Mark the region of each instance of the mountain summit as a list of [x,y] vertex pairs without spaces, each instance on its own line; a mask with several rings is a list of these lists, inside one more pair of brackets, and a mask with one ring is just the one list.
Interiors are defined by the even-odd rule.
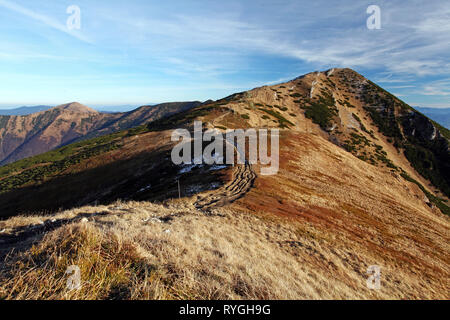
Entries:
[[72,112],[77,113],[89,113],[98,114],[99,112],[95,110],[77,102],[73,102],[71,103],[60,105],[55,107],[55,109],[58,109]]

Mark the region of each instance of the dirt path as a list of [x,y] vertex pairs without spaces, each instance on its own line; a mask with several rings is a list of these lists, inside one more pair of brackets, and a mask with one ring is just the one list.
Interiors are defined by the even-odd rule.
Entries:
[[244,195],[250,190],[253,185],[256,175],[251,165],[247,163],[244,165],[237,165],[234,169],[232,181],[222,187],[207,194],[198,196],[194,205],[197,209],[204,210],[209,210],[215,207],[221,207],[231,203],[242,197]]

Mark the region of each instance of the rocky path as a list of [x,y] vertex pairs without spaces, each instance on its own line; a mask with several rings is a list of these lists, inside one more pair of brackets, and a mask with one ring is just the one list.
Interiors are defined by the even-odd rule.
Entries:
[[229,183],[218,189],[210,192],[205,195],[199,195],[194,205],[198,209],[206,211],[215,207],[221,207],[231,203],[242,197],[244,195],[250,190],[253,185],[256,175],[251,165],[247,163],[244,165],[237,165],[234,170],[233,175],[233,179]]

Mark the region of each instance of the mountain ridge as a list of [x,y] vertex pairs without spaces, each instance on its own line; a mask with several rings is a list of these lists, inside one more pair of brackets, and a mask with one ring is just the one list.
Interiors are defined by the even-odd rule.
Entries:
[[184,102],[151,106],[138,108],[133,111],[122,113],[102,113],[76,102],[72,102],[58,106],[26,116],[0,116],[0,165],[2,165],[42,153],[78,140],[90,138],[139,125],[144,123],[188,108],[200,104],[200,102]]
[[[73,143],[45,153],[0,167],[0,259],[4,262],[0,270],[0,298],[65,299],[409,299],[448,299],[448,257],[450,210],[443,183],[439,189],[431,183],[449,182],[442,167],[448,154],[448,131],[351,69],[334,69],[319,73],[315,72],[282,84],[257,88],[195,106],[187,105],[185,110],[165,115],[141,125]],[[192,133],[194,121],[201,121],[204,129],[213,129],[224,134],[230,129],[279,129],[279,171],[273,175],[261,175],[262,163],[250,163],[230,165],[174,164],[171,160],[171,152],[176,142],[171,139],[174,129],[186,129]],[[66,269],[74,265],[79,266],[83,283],[80,290],[67,291],[65,285]],[[380,290],[373,290],[367,285],[368,273],[375,268],[382,271]],[[144,107],[122,119],[117,126],[134,124],[134,120],[150,112]]]
[[48,110],[48,109],[52,108],[52,106],[44,105],[39,105],[35,106],[25,106],[7,109],[0,109],[0,115],[6,116],[19,115],[27,115],[42,111]]
[[[115,118],[116,127],[108,123],[102,134],[113,132],[110,139],[108,135],[98,141],[105,141],[104,148],[95,143],[91,144],[87,139],[87,145],[82,147],[98,161],[107,167],[111,161],[118,161],[128,154],[140,156],[128,148],[127,143],[137,143],[136,148],[145,154],[145,149],[151,147],[139,145],[140,138],[153,132],[159,134],[175,128],[192,129],[192,120],[202,120],[206,127],[222,130],[229,128],[278,128],[285,131],[301,132],[320,136],[362,160],[392,175],[400,177],[419,186],[424,193],[424,200],[430,207],[438,206],[441,211],[448,212],[446,188],[448,184],[445,168],[448,157],[448,138],[443,137],[448,133],[404,103],[351,69],[331,69],[325,72],[310,73],[283,84],[262,87],[235,94],[220,100],[195,105],[187,104],[186,110],[157,116],[158,120],[144,119],[149,124],[122,131],[117,131],[121,126],[132,127],[138,123],[132,119],[142,119],[153,107],[144,106],[126,114],[122,120]],[[54,173],[54,168],[47,174],[39,164],[48,162],[51,156],[44,155],[35,159],[31,158],[5,167],[1,171],[6,176],[0,182],[4,191],[10,193],[23,184],[21,176],[28,176],[36,170],[35,181],[47,181]],[[135,180],[131,179],[129,189],[120,191],[113,186],[119,181],[105,183],[111,185],[108,196],[102,196],[103,201],[112,201],[120,194],[123,199],[148,186],[138,177],[149,169],[145,165]],[[84,170],[88,168],[96,172],[96,166],[80,166],[85,160],[74,154],[76,160],[63,160],[69,163],[64,172]],[[156,177],[167,172],[165,179],[172,181],[173,166],[162,164]],[[174,188],[172,184],[163,183],[156,194],[169,196],[175,194],[176,189],[169,192],[166,187]],[[124,179],[129,181],[133,163],[124,162]],[[76,197],[77,191],[72,190],[66,204],[60,203],[61,207],[70,206],[70,197]],[[166,160],[169,143],[165,137],[166,146],[160,156]],[[105,150],[99,153],[90,151],[93,147]],[[57,150],[51,154],[60,157],[61,151]],[[99,185],[90,189],[99,191],[103,188]],[[96,193],[92,191],[92,199],[87,201],[95,201]],[[115,150],[124,148],[123,152],[116,154]],[[20,174],[13,174],[19,168]],[[416,127],[421,130],[410,130]],[[87,202],[76,202],[81,205]]]

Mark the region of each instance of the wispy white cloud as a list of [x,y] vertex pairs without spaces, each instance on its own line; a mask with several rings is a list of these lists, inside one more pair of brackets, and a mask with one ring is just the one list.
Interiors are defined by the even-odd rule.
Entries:
[[[248,22],[238,18],[226,16],[182,15],[176,14],[160,19],[121,15],[110,15],[105,19],[111,19],[124,26],[123,30],[129,34],[128,40],[137,38],[139,42],[152,41],[162,45],[159,49],[180,49],[197,47],[199,51],[219,47],[225,50],[235,50],[240,54],[259,52],[276,56],[290,57],[320,66],[331,66],[374,68],[383,68],[397,74],[409,74],[420,76],[450,73],[450,64],[446,62],[450,48],[450,32],[442,32],[450,27],[448,9],[436,11],[434,7],[428,10],[422,10],[421,15],[412,15],[408,12],[404,12],[404,6],[392,6],[382,8],[382,12],[391,17],[380,31],[369,30],[363,26],[365,20],[361,20],[361,25],[347,28],[332,28],[321,34],[320,38],[313,38],[307,34],[317,32],[314,25],[303,25],[304,30],[298,29],[289,30],[285,27],[284,22],[273,19],[272,24]],[[332,21],[336,14],[331,8],[321,7],[321,19]],[[356,19],[354,11],[344,13],[349,21]]]
[[380,72],[382,73],[378,73],[377,77],[374,78],[374,81],[378,83],[384,84],[399,83],[408,83],[414,81],[414,78],[411,76],[405,76],[399,77],[395,75],[391,72]]
[[5,0],[0,0],[0,6],[18,13],[28,17],[44,24],[54,29],[58,30],[87,43],[92,43],[92,41],[85,36],[78,32],[74,30],[70,30],[63,24],[52,18],[34,11],[22,6],[12,2]]
[[444,109],[450,109],[450,103],[433,103],[425,102],[427,103],[421,102],[413,102],[409,104],[412,106],[418,106],[431,108]]
[[[407,4],[385,0],[376,0],[382,11],[382,30],[370,30],[366,28],[366,10],[368,3],[345,0],[339,1],[339,6],[331,6],[328,0],[318,0],[313,4],[297,0],[282,0],[278,1],[258,0],[258,4],[232,0],[219,4],[206,1],[174,1],[169,4],[158,1],[129,1],[125,3],[102,0],[96,1],[78,0],[83,10],[83,34],[70,31],[50,14],[50,5],[40,8],[46,15],[7,0],[0,0],[0,6],[29,18],[33,25],[38,22],[87,42],[94,38],[96,44],[95,48],[72,40],[67,50],[58,33],[48,33],[49,43],[22,48],[0,44],[0,59],[47,59],[56,64],[65,56],[70,64],[74,61],[84,71],[98,72],[99,77],[115,79],[110,69],[120,75],[124,71],[142,73],[152,84],[165,81],[164,88],[188,91],[196,89],[229,91],[285,81],[310,71],[335,67],[352,67],[367,75],[376,82],[405,96],[419,94],[428,97],[449,97],[445,83],[435,83],[436,79],[449,77],[450,71],[450,4],[447,0],[423,2],[412,0]],[[70,76],[78,72],[78,68],[72,67]],[[146,85],[135,86],[145,91]],[[125,86],[128,78],[118,85]],[[56,50],[47,48],[55,44]]]
[[404,85],[396,86],[398,85],[391,86],[391,85],[387,87],[390,89],[403,89],[410,88],[414,88],[417,86],[411,85]]
[[438,96],[450,96],[450,79],[444,79],[442,80],[434,81],[427,84],[423,87],[423,91],[421,91],[421,94],[425,95]]

